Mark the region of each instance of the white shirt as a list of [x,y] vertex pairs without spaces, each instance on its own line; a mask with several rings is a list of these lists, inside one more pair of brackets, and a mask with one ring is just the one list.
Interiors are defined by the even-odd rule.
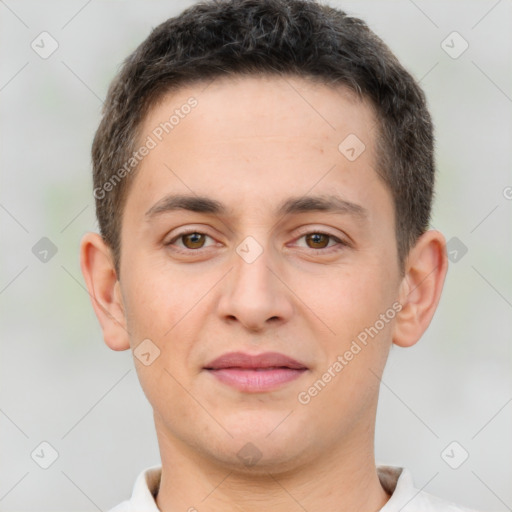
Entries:
[[[477,512],[473,510],[462,507],[436,497],[428,493],[415,488],[410,473],[404,468],[380,465],[376,467],[382,487],[392,496],[379,512]],[[133,490],[132,497],[113,508],[108,512],[160,512],[155,502],[155,498],[159,489],[161,472],[161,466],[153,466],[142,471],[137,478]]]

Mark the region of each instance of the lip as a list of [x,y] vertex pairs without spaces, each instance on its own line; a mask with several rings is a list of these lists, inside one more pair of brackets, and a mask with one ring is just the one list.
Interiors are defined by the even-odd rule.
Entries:
[[241,391],[254,393],[274,390],[298,378],[308,370],[307,366],[297,360],[276,352],[269,352],[253,355],[240,352],[231,352],[218,357],[203,368],[220,381]]

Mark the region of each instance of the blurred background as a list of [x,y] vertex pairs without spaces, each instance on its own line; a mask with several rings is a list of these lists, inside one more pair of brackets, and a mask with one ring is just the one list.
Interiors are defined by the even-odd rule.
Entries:
[[[189,1],[72,0],[39,2],[0,0],[0,216],[1,236],[0,267],[1,348],[0,365],[0,511],[66,511],[107,510],[130,496],[136,476],[146,467],[160,463],[151,410],[137,381],[131,353],[110,351],[105,345],[79,270],[78,249],[82,233],[96,229],[89,151],[107,87],[123,60],[156,25],[193,3]],[[450,500],[486,511],[512,510],[512,339],[512,2],[504,0],[456,1],[397,0],[391,1],[332,1],[328,3],[361,17],[385,41],[424,87],[436,127],[438,178],[432,225],[446,235],[451,263],[438,313],[421,342],[409,349],[393,348],[382,382],[376,434],[376,462],[409,467],[417,487]]]

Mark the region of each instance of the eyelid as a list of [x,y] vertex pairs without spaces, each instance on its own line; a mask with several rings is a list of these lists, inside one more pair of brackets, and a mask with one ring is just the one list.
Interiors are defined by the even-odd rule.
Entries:
[[[300,239],[310,234],[319,234],[324,235],[336,242],[336,244],[323,248],[318,249],[307,247],[303,247],[303,249],[317,253],[326,253],[340,248],[340,246],[351,247],[353,243],[337,235],[324,228],[316,228],[310,225],[299,228],[299,233],[293,239],[292,243],[296,242]],[[164,242],[164,246],[173,246],[178,240],[187,235],[195,233],[202,235],[215,241],[215,238],[199,228],[200,229],[190,228],[185,228],[184,230],[174,234],[168,242]],[[177,247],[177,251],[188,252],[199,252],[215,245],[215,243],[208,246],[204,246],[197,249],[190,249],[186,247]]]
[[[329,233],[326,233],[316,230],[297,237],[291,245],[293,247],[299,248],[302,252],[303,251],[314,254],[319,256],[326,255],[339,251],[345,248],[349,247],[349,244],[343,240]],[[308,247],[306,244],[305,246],[297,245],[297,242],[309,234],[319,234],[327,236],[330,239],[326,247],[318,248]],[[328,245],[332,242],[335,242],[331,245]]]
[[[296,241],[306,235],[311,234],[321,234],[325,235],[346,246],[352,246],[353,243],[351,239],[348,235],[344,235],[336,234],[332,232],[328,229],[323,227],[317,227],[309,225],[298,228],[298,235],[293,239]],[[312,249],[318,251],[318,249]]]
[[[202,235],[211,239],[215,241],[214,237],[205,232],[199,229],[189,228],[184,230],[173,235],[169,241],[164,241],[164,246],[169,246],[174,245],[174,243],[183,237],[190,234],[196,233]],[[193,252],[197,252],[208,247],[202,247],[198,249],[193,249],[178,247],[180,249],[184,251]]]

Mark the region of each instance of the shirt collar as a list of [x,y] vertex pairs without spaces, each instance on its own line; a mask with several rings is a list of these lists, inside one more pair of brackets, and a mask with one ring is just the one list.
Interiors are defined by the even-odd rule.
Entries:
[[[378,476],[382,486],[391,497],[379,512],[393,512],[401,509],[416,497],[419,491],[415,489],[411,475],[406,469],[399,467],[381,465],[377,467]],[[156,504],[155,499],[159,489],[161,474],[161,466],[152,466],[142,471],[137,478],[133,490],[132,496],[129,502],[130,509],[139,512],[160,512]],[[117,512],[114,508],[111,512]],[[123,507],[120,512],[125,510]]]

